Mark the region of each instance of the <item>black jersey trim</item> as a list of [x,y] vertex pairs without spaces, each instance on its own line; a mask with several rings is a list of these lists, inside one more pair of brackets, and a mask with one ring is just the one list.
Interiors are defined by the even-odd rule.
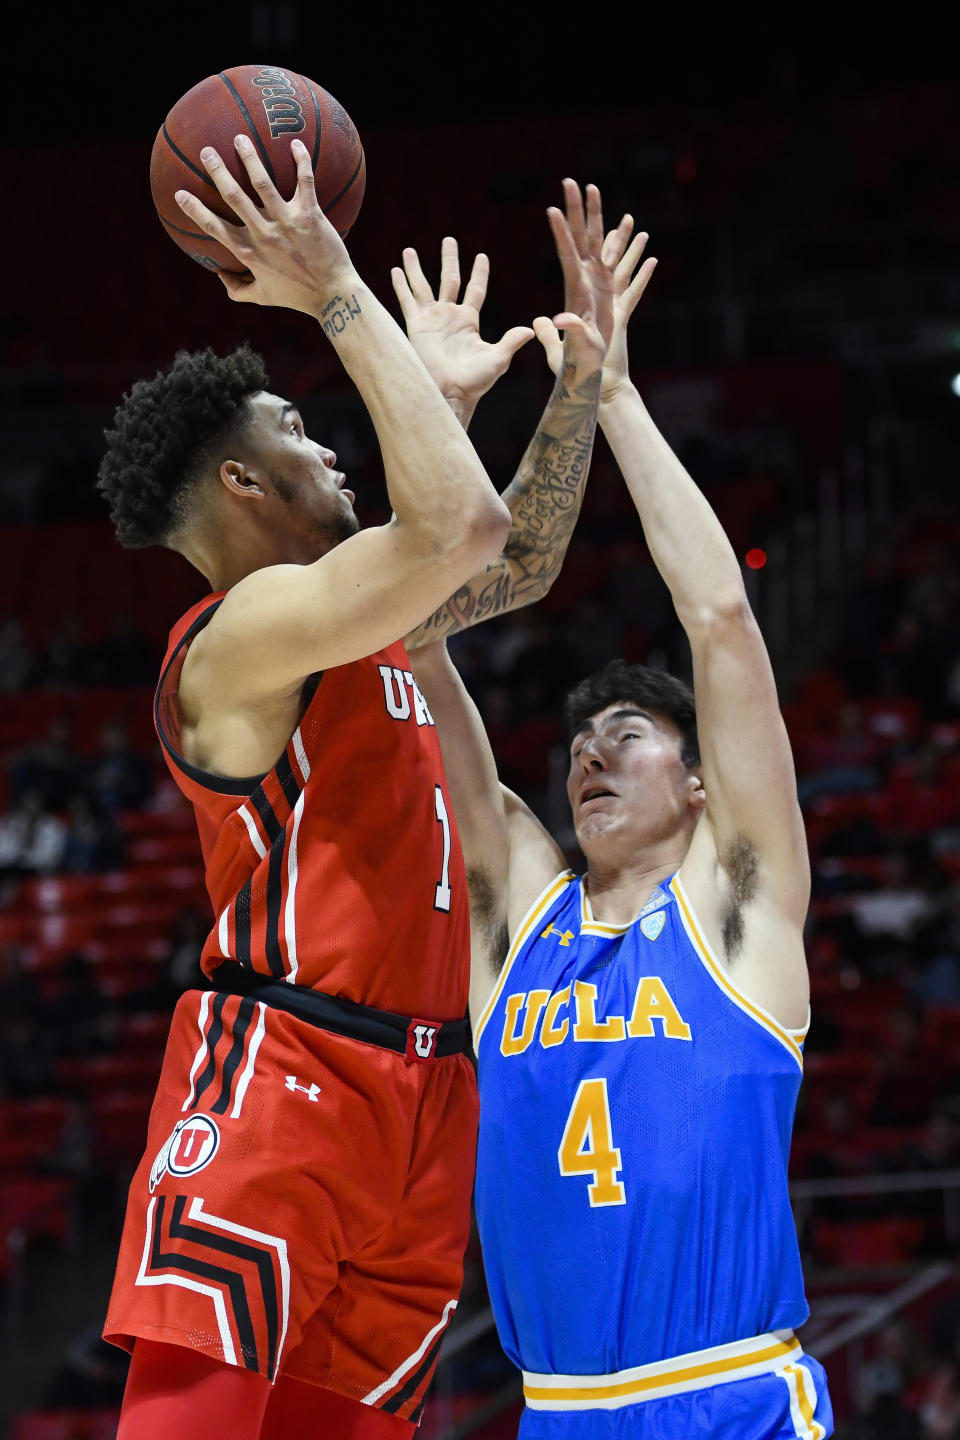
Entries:
[[415,1395],[419,1387],[431,1374],[437,1363],[441,1346],[445,1336],[445,1330],[436,1339],[421,1363],[400,1389],[387,1399],[381,1407],[386,1413],[396,1413]]
[[[191,764],[175,748],[163,730],[159,707],[167,674],[180,652],[210,620],[224,600],[222,596],[203,609],[195,618],[178,642],[162,671],[154,699],[154,718],[156,730],[163,748],[174,763],[186,776],[206,789],[217,793],[241,796],[250,798],[269,776],[272,770],[248,777],[234,778],[219,776]],[[306,677],[304,683],[305,710],[312,700],[325,672],[319,670]],[[286,746],[283,752],[274,770],[286,759]]]
[[246,1047],[246,1035],[255,1011],[255,1002],[247,999],[241,999],[232,1028],[232,1045],[223,1066],[221,1089],[218,1098],[210,1107],[210,1114],[225,1114],[230,1101],[234,1080]]
[[[213,973],[211,984],[220,992],[244,995],[286,1012],[321,1029],[404,1054],[406,1050],[408,1032],[413,1018],[363,1005],[306,987],[279,981],[272,981],[262,974],[232,962],[226,962]],[[463,1020],[436,1022],[437,1034],[434,1052],[437,1058],[471,1051],[470,1022]]]
[[249,796],[254,789],[263,782],[269,772],[247,778],[232,779],[215,775],[191,764],[176,750],[163,730],[160,718],[160,701],[168,672],[181,651],[210,620],[222,603],[222,598],[213,602],[197,615],[177,644],[161,674],[154,700],[154,712],[155,726],[162,745],[167,753],[183,773],[205,788],[219,793]]
[[227,996],[218,994],[214,998],[212,1009],[213,1017],[205,1038],[206,1054],[206,1063],[202,1072],[197,1078],[188,1108],[192,1109],[198,1106],[202,1096],[213,1081],[216,1073],[216,1050],[224,1032],[223,1010]]

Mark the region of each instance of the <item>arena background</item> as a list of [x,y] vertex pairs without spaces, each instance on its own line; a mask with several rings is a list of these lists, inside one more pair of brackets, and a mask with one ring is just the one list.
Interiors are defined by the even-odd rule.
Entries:
[[[434,278],[443,233],[492,256],[486,335],[560,306],[559,275],[543,213],[566,174],[601,185],[608,218],[631,209],[661,264],[631,330],[634,372],[658,421],[720,514],[740,555],[762,550],[766,563],[744,572],[776,664],[815,865],[808,936],[815,1011],[791,1170],[813,1313],[803,1341],[828,1366],[843,1437],[960,1435],[960,907],[960,599],[956,481],[960,456],[960,106],[950,47],[921,7],[902,30],[751,19],[558,14],[544,6],[330,14],[290,0],[229,6],[169,5],[157,12],[18,7],[10,18],[0,143],[5,265],[0,297],[3,557],[0,579],[0,1274],[3,1419],[15,1440],[112,1436],[124,1358],[98,1342],[127,1177],[137,1157],[172,999],[194,980],[205,906],[192,823],[165,777],[150,727],[149,690],[168,627],[202,589],[187,565],[169,554],[118,550],[93,487],[103,428],[124,388],[186,347],[250,340],[266,354],[275,388],[300,400],[310,432],[335,447],[369,522],[387,513],[372,433],[323,339],[303,316],[230,306],[218,285],[170,244],[153,215],[146,176],[150,146],[166,108],[204,74],[250,60],[294,66],[330,89],[352,113],[367,148],[367,197],[349,244],[363,275],[390,304],[389,267],[413,243]],[[540,607],[474,631],[452,648],[489,725],[503,773],[572,848],[559,778],[557,701],[569,682],[614,653],[685,670],[686,649],[616,472],[599,442],[583,516],[560,581]],[[515,1433],[517,1382],[490,1329],[477,1247],[423,1434],[505,1437]],[[475,441],[497,483],[506,484],[550,388],[541,355],[530,346],[477,413]]]

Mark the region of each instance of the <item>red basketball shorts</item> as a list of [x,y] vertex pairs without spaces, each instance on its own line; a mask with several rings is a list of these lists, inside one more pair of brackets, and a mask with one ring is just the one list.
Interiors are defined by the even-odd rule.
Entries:
[[408,1418],[418,1416],[461,1288],[475,1160],[477,1104],[474,1070],[464,1053],[421,1059],[328,1031],[249,996],[190,991],[177,1002],[149,1126],[146,1152],[132,1180],[105,1337],[129,1350],[137,1336],[178,1344],[276,1379],[281,1372]]

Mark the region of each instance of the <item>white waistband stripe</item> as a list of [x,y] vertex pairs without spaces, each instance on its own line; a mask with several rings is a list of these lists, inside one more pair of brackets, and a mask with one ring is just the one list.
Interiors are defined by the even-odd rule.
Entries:
[[610,1374],[577,1376],[523,1372],[524,1395],[527,1406],[533,1409],[554,1410],[614,1409],[651,1399],[660,1398],[731,1382],[766,1373],[776,1373],[802,1358],[802,1349],[796,1337],[780,1338],[772,1333],[715,1347]]

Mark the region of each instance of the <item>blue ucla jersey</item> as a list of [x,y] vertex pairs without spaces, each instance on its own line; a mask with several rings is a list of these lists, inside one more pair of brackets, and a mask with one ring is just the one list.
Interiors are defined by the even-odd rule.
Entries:
[[708,949],[679,879],[662,882],[631,926],[596,923],[582,882],[568,872],[553,882],[527,916],[476,1030],[481,1105],[476,1200],[487,1282],[502,1344],[518,1368],[544,1374],[605,1374],[803,1324],[808,1310],[785,1172],[802,1067],[802,1032],[789,1032],[738,992]]

